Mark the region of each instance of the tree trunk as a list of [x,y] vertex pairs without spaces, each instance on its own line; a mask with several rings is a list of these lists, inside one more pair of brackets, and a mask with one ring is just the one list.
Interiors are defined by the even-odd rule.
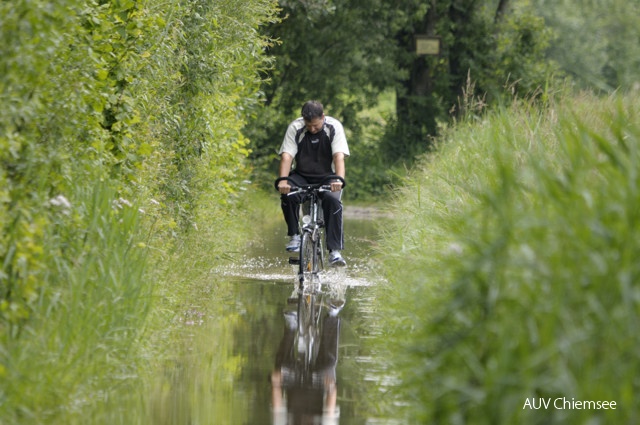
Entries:
[[494,20],[495,24],[496,23],[500,22],[505,14],[509,6],[510,0],[500,0],[497,8]]
[[422,34],[432,36],[436,35],[437,12],[436,7],[436,0],[430,0],[430,6],[422,21],[414,28],[414,32],[404,32],[399,35],[399,41],[405,45],[412,62],[408,63],[409,73],[409,78],[402,82],[401,88],[397,90],[396,103],[396,108],[398,123],[397,133],[396,137],[401,140],[394,153],[397,159],[408,157],[424,151],[428,148],[428,136],[435,134],[435,118],[433,112],[436,105],[430,105],[433,101],[434,79],[429,62],[424,56],[417,56],[415,52],[415,35]]

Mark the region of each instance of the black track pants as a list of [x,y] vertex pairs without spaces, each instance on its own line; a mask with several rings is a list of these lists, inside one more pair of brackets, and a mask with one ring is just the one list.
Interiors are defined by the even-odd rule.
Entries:
[[[344,249],[343,220],[343,209],[341,199],[342,191],[337,192],[324,192],[320,194],[322,201],[323,212],[325,223],[326,245],[329,251]],[[291,236],[299,233],[298,226],[300,203],[301,200],[299,195],[295,194],[293,195],[281,195],[281,206],[287,226],[287,235]],[[292,173],[289,177],[297,184],[302,185],[316,182],[308,182],[305,178],[298,174]]]

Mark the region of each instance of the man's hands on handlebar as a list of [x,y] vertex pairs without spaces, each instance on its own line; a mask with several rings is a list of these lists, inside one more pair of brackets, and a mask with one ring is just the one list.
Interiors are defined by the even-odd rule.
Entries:
[[335,180],[331,182],[331,190],[332,192],[336,192],[342,190],[343,186],[343,184],[342,182],[338,180]]
[[[276,180],[276,188],[281,194],[286,195],[292,192],[296,188],[291,183],[288,177],[282,177]],[[330,188],[331,192],[336,192],[342,190],[344,186],[344,181],[341,177],[337,176],[330,176],[326,179],[326,183]]]
[[278,184],[277,188],[280,193],[285,195],[289,193],[291,190],[291,186],[287,180],[282,180],[278,182]]

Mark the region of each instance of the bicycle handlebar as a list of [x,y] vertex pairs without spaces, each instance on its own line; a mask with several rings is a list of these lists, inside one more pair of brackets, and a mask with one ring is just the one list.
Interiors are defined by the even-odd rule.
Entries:
[[278,190],[278,183],[281,181],[286,180],[293,184],[291,189],[296,188],[296,190],[292,190],[294,193],[301,190],[305,190],[322,189],[330,190],[330,186],[326,184],[329,183],[333,180],[339,180],[342,184],[342,188],[346,187],[346,182],[342,177],[335,175],[329,175],[323,179],[320,183],[312,184],[306,184],[301,186],[296,184],[294,180],[289,177],[280,177],[274,181],[274,185],[276,190]]

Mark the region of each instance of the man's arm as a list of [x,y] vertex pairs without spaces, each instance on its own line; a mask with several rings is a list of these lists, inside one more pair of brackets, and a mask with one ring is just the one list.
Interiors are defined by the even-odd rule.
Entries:
[[[293,156],[286,152],[281,153],[281,159],[279,169],[279,177],[288,177],[291,167],[293,160]],[[291,187],[287,180],[283,180],[278,183],[278,189],[281,194],[289,194]]]
[[[345,179],[345,156],[343,152],[338,152],[333,155],[333,160],[335,168],[335,174]],[[338,181],[331,183],[331,190],[335,192],[336,191],[340,191],[342,188],[342,182]]]

